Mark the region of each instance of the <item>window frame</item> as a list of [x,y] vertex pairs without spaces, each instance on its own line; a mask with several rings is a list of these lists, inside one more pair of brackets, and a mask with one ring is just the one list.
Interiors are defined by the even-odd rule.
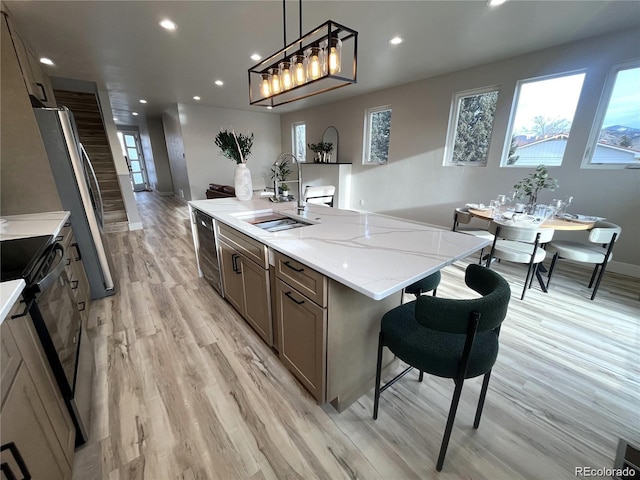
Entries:
[[[292,151],[298,161],[304,163],[306,162],[306,149],[307,151],[306,142],[306,121],[300,121],[298,122],[293,122],[291,125],[291,131]],[[298,155],[299,151],[298,153],[296,146],[297,142],[297,136],[296,129],[300,126],[305,126],[305,138],[303,144],[303,151],[302,149],[303,155],[301,159]]]
[[[363,145],[363,150],[362,165],[386,165],[389,160],[389,150],[387,153],[387,157],[384,162],[372,161],[370,160],[371,148],[371,128],[373,115],[377,113],[388,111],[392,114],[392,109],[391,105],[385,105],[381,106],[375,107],[365,109]],[[391,127],[390,125],[389,136],[389,149],[390,151],[390,137]]]
[[[484,162],[453,162],[453,155],[455,148],[455,142],[457,135],[457,129],[461,103],[464,98],[495,92],[500,96],[500,85],[493,85],[484,87],[455,92],[452,97],[446,140],[444,151],[443,166],[451,166],[456,167],[461,166],[486,167],[488,163],[489,149],[487,151],[487,155]],[[492,140],[496,116],[495,111],[489,138],[489,145]]]
[[[500,167],[511,168],[525,168],[530,169],[536,167],[531,165],[526,165],[508,164],[508,154],[511,147],[511,138],[513,135],[513,129],[523,84],[582,74],[584,77],[573,116],[569,133],[568,142],[571,137],[570,133],[574,126],[575,118],[584,90],[584,86],[587,79],[587,68],[582,68],[573,70],[566,71],[517,80],[506,131],[504,144],[500,160]],[[552,168],[560,167],[564,164],[564,160],[566,155],[566,147],[559,165],[554,165],[546,164],[547,167]]]
[[585,149],[580,169],[600,169],[604,170],[634,168],[639,168],[637,163],[591,163],[595,152],[606,114],[608,110],[618,73],[623,70],[640,68],[640,58],[634,59],[615,64],[611,67],[604,84]]

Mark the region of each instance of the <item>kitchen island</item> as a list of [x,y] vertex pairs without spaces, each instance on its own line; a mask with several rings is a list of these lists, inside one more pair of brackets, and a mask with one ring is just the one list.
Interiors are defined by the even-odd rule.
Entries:
[[[437,226],[422,224],[383,215],[310,205],[302,215],[297,215],[294,203],[273,203],[261,198],[242,202],[232,198],[189,202],[196,250],[200,247],[194,209],[213,218],[217,252],[222,273],[223,295],[267,343],[277,350],[282,361],[320,403],[329,402],[340,412],[373,386],[380,317],[387,311],[401,304],[402,288],[489,245],[487,240],[449,231]],[[259,227],[261,219],[283,216],[308,225],[279,231],[269,231]],[[394,364],[391,355],[384,359],[386,368]]]

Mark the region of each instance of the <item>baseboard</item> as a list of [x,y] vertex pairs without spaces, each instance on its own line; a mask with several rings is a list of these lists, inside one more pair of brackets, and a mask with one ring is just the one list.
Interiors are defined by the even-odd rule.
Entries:
[[616,261],[611,261],[607,267],[607,271],[608,271],[629,276],[636,278],[640,278],[640,266]]
[[164,192],[157,190],[153,190],[154,193],[160,196],[171,196],[175,195],[173,191]]
[[143,229],[143,225],[142,222],[129,222],[129,223],[128,227],[130,231],[138,230]]

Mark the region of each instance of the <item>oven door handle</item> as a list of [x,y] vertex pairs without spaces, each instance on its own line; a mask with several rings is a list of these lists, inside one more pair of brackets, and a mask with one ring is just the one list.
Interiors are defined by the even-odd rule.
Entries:
[[65,269],[64,254],[64,248],[59,244],[54,245],[54,249],[60,252],[60,258],[56,265],[50,269],[49,273],[41,280],[37,284],[37,291],[43,292],[53,284],[60,276]]

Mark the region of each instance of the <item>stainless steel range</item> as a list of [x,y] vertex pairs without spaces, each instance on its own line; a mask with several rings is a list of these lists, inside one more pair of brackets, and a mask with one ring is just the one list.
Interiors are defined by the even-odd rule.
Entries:
[[62,244],[54,242],[54,236],[40,236],[27,238],[0,241],[1,262],[0,267],[0,280],[5,281],[23,278],[27,285],[22,294],[44,350],[46,354],[63,397],[76,427],[76,446],[87,441],[90,416],[91,388],[93,368],[93,355],[91,346],[83,331],[81,318],[74,300],[69,279],[65,269],[65,253]]

